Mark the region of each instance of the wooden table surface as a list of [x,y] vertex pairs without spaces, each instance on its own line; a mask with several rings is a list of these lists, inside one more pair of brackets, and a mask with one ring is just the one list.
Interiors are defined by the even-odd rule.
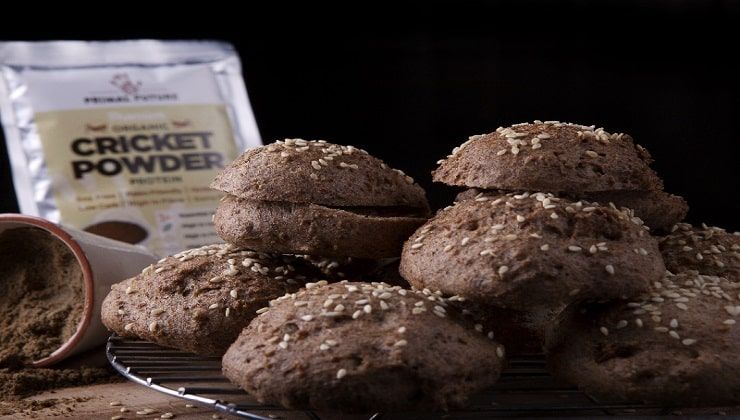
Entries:
[[[42,393],[26,399],[39,401],[56,399],[57,403],[52,407],[5,416],[0,416],[0,419],[32,419],[64,417],[84,420],[93,419],[97,420],[110,418],[119,415],[126,419],[160,419],[162,414],[169,412],[175,414],[175,419],[211,419],[216,412],[208,408],[197,405],[193,408],[186,407],[186,401],[157,392],[131,382],[116,383],[68,388]],[[138,415],[137,412],[149,408],[157,411],[147,415]],[[111,406],[110,402],[121,402],[120,406]],[[219,414],[220,418],[234,418],[227,415]],[[129,410],[123,413],[119,410],[124,407]]]

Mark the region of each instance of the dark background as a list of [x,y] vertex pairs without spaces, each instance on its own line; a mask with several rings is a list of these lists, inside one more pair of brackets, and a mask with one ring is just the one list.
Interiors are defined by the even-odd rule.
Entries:
[[[167,11],[146,10],[129,17],[119,9],[113,14],[125,17],[119,22],[65,18],[39,25],[0,28],[0,39],[57,39],[210,38],[231,41],[241,53],[248,92],[265,142],[288,137],[319,138],[362,147],[415,177],[427,190],[435,208],[447,204],[455,194],[444,186],[431,184],[430,173],[436,161],[472,134],[494,131],[498,126],[536,119],[569,121],[606,127],[606,131],[627,132],[652,152],[657,172],[664,178],[667,191],[685,196],[691,207],[689,219],[738,230],[738,157],[734,152],[740,106],[740,3],[727,1],[657,1],[653,2],[567,1],[562,2],[522,1],[514,2],[428,2],[383,8],[360,2],[337,8],[296,8],[288,3],[272,3],[272,10],[231,11],[226,4],[198,5],[198,14],[174,17]],[[0,171],[3,193],[0,211],[17,211],[6,156],[1,156]]]

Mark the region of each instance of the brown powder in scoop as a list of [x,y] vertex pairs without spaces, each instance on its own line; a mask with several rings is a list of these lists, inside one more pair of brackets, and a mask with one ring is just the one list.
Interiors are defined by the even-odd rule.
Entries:
[[46,231],[36,228],[18,228],[0,232],[0,368],[16,367],[47,356],[57,349],[74,334],[81,318],[84,303],[82,270],[72,252],[59,240]]

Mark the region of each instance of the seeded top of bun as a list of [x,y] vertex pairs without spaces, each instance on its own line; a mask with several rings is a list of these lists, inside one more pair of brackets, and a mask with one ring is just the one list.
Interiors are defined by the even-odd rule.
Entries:
[[302,258],[283,255],[261,253],[227,244],[216,244],[189,250],[164,258],[157,263],[146,268],[137,276],[114,285],[102,305],[101,316],[104,324],[110,329],[125,337],[138,337],[164,346],[177,348],[205,355],[221,355],[255,315],[255,311],[271,300],[297,290],[308,280],[316,280],[323,276],[319,269]]
[[566,380],[599,397],[634,401],[644,400],[675,404],[678,400],[687,405],[736,404],[740,393],[740,330],[737,324],[740,319],[740,284],[717,277],[687,272],[676,275],[667,274],[663,279],[655,283],[652,291],[630,301],[572,308],[561,316],[560,321],[552,330],[547,340],[548,367],[558,378]]
[[429,209],[423,189],[400,170],[390,168],[384,163],[361,149],[328,143],[322,140],[310,141],[299,139],[287,139],[268,145],[248,150],[217,175],[210,187],[244,199],[321,204],[327,206],[395,206],[422,209]]
[[662,182],[649,166],[652,160],[647,150],[635,144],[629,135],[608,133],[601,128],[553,121],[536,121],[498,129],[492,133],[474,136],[457,148],[445,159],[438,162],[440,166],[433,173],[433,180],[450,185],[488,189],[518,190],[575,193],[620,190],[662,190]]
[[224,374],[262,402],[280,404],[293,408],[338,409],[345,411],[364,411],[388,409],[448,408],[462,406],[469,395],[494,383],[504,362],[504,348],[494,341],[494,334],[472,324],[452,303],[459,300],[446,299],[428,290],[422,291],[409,290],[383,283],[346,282],[331,284],[322,281],[306,285],[306,289],[275,300],[245,329],[223,358]]
[[557,309],[574,301],[588,299],[599,300],[633,296],[646,291],[652,282],[660,279],[665,270],[655,239],[650,236],[639,220],[620,210],[583,201],[573,202],[544,192],[500,195],[480,195],[476,198],[462,201],[440,212],[417,230],[404,245],[400,267],[401,274],[411,285],[463,296],[470,300],[518,310],[530,310],[536,307]]

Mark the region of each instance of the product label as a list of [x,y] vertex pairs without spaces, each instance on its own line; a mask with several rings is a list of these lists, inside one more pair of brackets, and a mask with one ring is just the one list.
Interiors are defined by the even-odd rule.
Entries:
[[133,243],[141,244],[161,255],[220,241],[213,228],[211,219],[222,193],[210,189],[209,185],[219,170],[238,155],[225,105],[214,104],[187,105],[130,106],[36,112],[35,120],[51,180],[54,199],[62,220],[67,224],[95,233]]

